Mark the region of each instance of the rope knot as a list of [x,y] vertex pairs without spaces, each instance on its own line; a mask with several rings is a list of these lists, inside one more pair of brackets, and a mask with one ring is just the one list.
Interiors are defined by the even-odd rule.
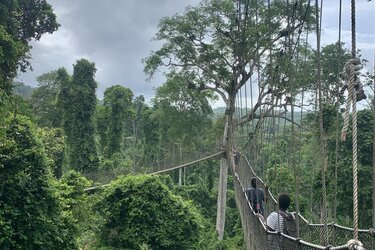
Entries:
[[346,140],[347,131],[349,124],[349,114],[351,105],[355,106],[357,102],[367,98],[364,92],[362,83],[360,81],[359,75],[362,68],[361,62],[359,58],[352,58],[345,63],[344,70],[341,75],[344,79],[345,83],[343,90],[348,89],[348,97],[346,103],[344,118],[344,124],[341,135],[341,140],[344,141]]
[[347,61],[344,67],[344,72],[341,74],[345,81],[344,89],[345,91],[345,88],[349,88],[350,83],[352,83],[355,89],[356,97],[356,101],[358,102],[362,100],[367,98],[364,92],[362,83],[361,82],[359,77],[360,73],[360,70],[363,68],[361,62],[359,58],[354,58]]
[[349,240],[347,244],[349,249],[352,250],[365,250],[365,248],[364,248],[362,243],[358,240],[353,239]]

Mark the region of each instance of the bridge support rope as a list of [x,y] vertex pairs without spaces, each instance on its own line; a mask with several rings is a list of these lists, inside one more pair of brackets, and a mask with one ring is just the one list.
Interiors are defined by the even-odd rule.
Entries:
[[[160,174],[164,173],[178,169],[182,169],[183,168],[192,166],[195,164],[223,155],[225,151],[221,151],[216,153],[215,153],[205,157],[201,158],[197,160],[193,161],[177,166],[165,169],[150,173],[148,174]],[[95,186],[84,189],[85,192],[89,192],[94,191],[98,189],[106,187],[110,185],[111,184],[103,184],[105,185]]]
[[[273,249],[269,239],[276,239],[281,243],[282,249],[286,249],[291,250],[295,249],[312,250],[318,249],[335,250],[366,250],[360,241],[353,239],[346,242],[345,240],[352,238],[353,229],[345,227],[332,223],[326,225],[329,229],[330,235],[334,229],[337,231],[336,238],[331,238],[331,245],[320,245],[320,240],[319,233],[324,224],[309,224],[306,219],[299,214],[302,228],[301,235],[301,239],[297,239],[281,233],[272,232],[267,230],[262,216],[258,216],[251,207],[249,200],[245,192],[249,180],[253,177],[260,179],[258,183],[260,188],[265,188],[264,183],[255,173],[253,169],[250,165],[246,157],[242,156],[237,167],[237,171],[234,175],[234,183],[236,199],[236,203],[240,212],[241,219],[247,249],[254,250],[264,249],[265,250]],[[375,234],[370,230],[365,230],[361,229],[359,231],[366,246],[371,247],[375,240]],[[269,199],[265,205],[273,210],[277,207],[277,201],[269,190],[266,190]]]
[[320,144],[321,155],[322,157],[321,167],[322,189],[322,194],[321,217],[321,222],[324,226],[320,234],[321,242],[324,246],[328,244],[328,236],[327,219],[328,215],[327,206],[327,202],[326,179],[326,173],[328,162],[326,146],[326,141],[324,128],[323,123],[323,118],[322,95],[321,79],[320,48],[320,36],[321,28],[320,23],[321,15],[319,15],[319,5],[318,0],[315,1],[316,9],[316,17],[317,55],[317,79],[318,95],[319,117]]

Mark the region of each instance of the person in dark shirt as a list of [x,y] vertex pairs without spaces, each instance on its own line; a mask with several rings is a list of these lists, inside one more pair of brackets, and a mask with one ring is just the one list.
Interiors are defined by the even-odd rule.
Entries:
[[255,212],[255,213],[259,213],[263,215],[264,215],[264,212],[263,203],[265,200],[265,195],[263,189],[259,188],[257,188],[257,179],[256,177],[252,177],[251,180],[251,188],[248,188],[246,191],[247,197],[249,200],[252,207]]

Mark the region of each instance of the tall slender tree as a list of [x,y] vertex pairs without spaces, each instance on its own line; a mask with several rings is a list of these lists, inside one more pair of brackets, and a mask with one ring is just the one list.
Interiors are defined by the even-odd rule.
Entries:
[[58,104],[63,112],[63,126],[66,137],[67,150],[68,160],[70,167],[79,171],[91,171],[97,169],[99,162],[94,134],[95,133],[94,114],[96,106],[96,96],[95,92],[97,85],[94,79],[94,75],[96,70],[94,64],[85,59],[81,59],[75,63],[73,77],[69,77],[65,69],[58,70],[58,80],[60,84],[60,89],[58,97]]
[[107,125],[108,123],[106,134],[107,139],[106,140],[107,143],[105,147],[105,154],[108,158],[115,153],[121,153],[122,142],[124,136],[126,117],[130,115],[131,109],[132,99],[134,95],[132,91],[124,86],[116,85],[106,89],[104,93],[104,105],[106,113],[107,119]]

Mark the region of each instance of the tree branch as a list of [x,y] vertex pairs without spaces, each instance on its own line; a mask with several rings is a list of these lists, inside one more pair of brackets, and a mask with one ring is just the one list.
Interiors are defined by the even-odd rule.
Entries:
[[224,93],[224,92],[221,91],[217,88],[213,88],[205,85],[204,88],[206,90],[211,90],[217,93],[222,97],[223,101],[227,104],[227,100],[228,101]]

